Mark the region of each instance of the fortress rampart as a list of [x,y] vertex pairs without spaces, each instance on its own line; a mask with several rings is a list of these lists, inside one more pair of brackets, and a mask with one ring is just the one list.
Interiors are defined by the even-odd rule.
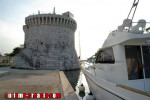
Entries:
[[77,23],[76,22],[72,17],[73,16],[70,12],[66,12],[61,15],[53,14],[41,14],[31,15],[25,18],[25,24],[23,27],[23,29],[25,33],[25,37],[24,48],[15,58],[15,66],[18,67],[24,68],[39,69],[53,69],[66,70],[79,69],[80,67],[79,62],[75,49],[74,42],[75,44],[74,34],[77,27]]

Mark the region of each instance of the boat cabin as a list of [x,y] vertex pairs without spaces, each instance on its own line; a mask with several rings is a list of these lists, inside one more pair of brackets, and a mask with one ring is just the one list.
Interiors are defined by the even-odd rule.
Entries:
[[99,49],[97,57],[95,62],[93,65],[94,69],[96,69],[94,72],[96,75],[110,82],[112,82],[116,84],[120,84],[128,86],[145,92],[149,92],[150,94],[150,34],[148,33],[144,33],[144,30],[146,25],[146,21],[142,19],[138,21],[137,25],[133,26],[132,27],[132,22],[130,19],[126,19],[121,26],[118,27],[118,29],[110,33],[108,37],[105,41],[101,49]]

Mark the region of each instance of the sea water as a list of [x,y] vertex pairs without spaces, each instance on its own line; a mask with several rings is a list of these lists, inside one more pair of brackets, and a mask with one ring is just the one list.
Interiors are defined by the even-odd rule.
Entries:
[[[80,100],[86,100],[86,96],[87,96],[89,92],[89,88],[85,77],[82,71],[83,70],[73,70],[71,71],[64,71],[65,74],[69,81],[76,93],[79,99]],[[84,92],[80,92],[79,90],[79,86],[82,84],[83,84],[85,88],[85,91]]]

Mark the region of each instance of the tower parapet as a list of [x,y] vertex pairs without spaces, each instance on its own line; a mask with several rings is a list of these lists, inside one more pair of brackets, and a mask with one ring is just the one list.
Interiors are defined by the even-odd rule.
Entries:
[[62,15],[52,14],[48,13],[50,14],[40,14],[40,13],[33,15],[31,15],[25,18],[25,24],[26,24],[28,28],[36,25],[38,26],[39,25],[56,25],[61,26],[68,27],[74,30],[75,31],[77,27],[76,21],[71,17],[74,15],[69,12],[65,12],[67,13],[63,13]]

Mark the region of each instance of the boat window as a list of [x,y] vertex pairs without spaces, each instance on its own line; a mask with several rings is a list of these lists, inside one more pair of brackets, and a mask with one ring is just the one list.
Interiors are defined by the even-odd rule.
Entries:
[[112,48],[108,48],[106,49],[100,50],[96,59],[96,63],[114,63],[115,61],[113,52]]
[[145,78],[150,78],[150,46],[142,46],[143,56],[144,64],[145,74]]
[[132,46],[126,45],[125,48],[126,62],[127,66],[128,76],[129,80],[139,79],[143,79],[143,69],[142,64],[141,51],[140,46]]

